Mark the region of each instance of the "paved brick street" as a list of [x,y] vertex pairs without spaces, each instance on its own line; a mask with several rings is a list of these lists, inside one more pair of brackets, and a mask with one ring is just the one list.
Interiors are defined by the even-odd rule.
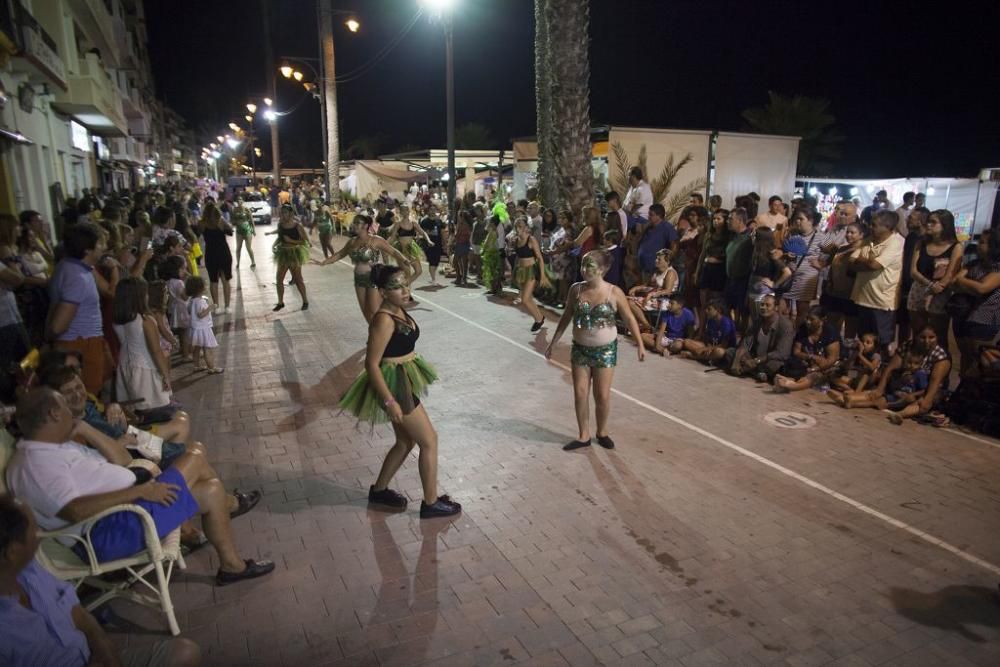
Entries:
[[[550,365],[540,355],[556,327],[553,320],[536,336],[529,333],[531,318],[508,303],[492,303],[477,289],[426,288],[426,271],[414,295],[421,303],[410,311],[422,329],[418,349],[441,373],[425,405],[440,434],[441,486],[466,508],[456,521],[418,519],[420,488],[414,454],[393,484],[412,499],[406,514],[368,511],[365,495],[392,440],[390,429],[372,432],[337,414],[336,401],[361,368],[366,333],[347,265],[305,268],[312,309],[301,313],[295,288],[286,290],[286,310],[276,314],[269,237],[258,235],[258,268],[240,268],[234,315],[217,319],[222,376],[189,375],[190,365],[175,369],[174,385],[227,485],[266,493],[257,509],[233,522],[240,550],[278,563],[273,576],[220,589],[212,584],[218,561],[210,547],[191,556],[171,586],[183,634],[201,644],[208,665],[653,665],[1000,665],[1000,606],[991,599],[1000,577],[1000,443],[909,423],[895,428],[876,411],[842,411],[813,391],[784,397],[686,361],[652,356],[639,365],[631,345],[622,341],[611,427],[618,449],[560,450],[576,433],[568,371],[569,331]],[[163,639],[166,621],[156,613],[116,601],[112,631],[123,644]],[[816,419],[813,428],[782,429],[763,422],[765,413],[798,412]]]

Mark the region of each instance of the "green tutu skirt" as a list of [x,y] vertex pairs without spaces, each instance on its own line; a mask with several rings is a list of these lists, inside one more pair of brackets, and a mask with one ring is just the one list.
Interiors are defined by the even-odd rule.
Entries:
[[416,239],[413,239],[408,242],[401,242],[397,240],[396,248],[404,255],[413,260],[423,261],[425,258],[425,253]]
[[309,260],[309,249],[308,245],[287,245],[280,243],[276,243],[273,247],[273,253],[276,264],[287,268],[304,266]]
[[[410,414],[420,403],[419,397],[427,394],[428,386],[438,379],[434,368],[416,353],[393,361],[383,361],[380,366],[383,378],[404,415]],[[360,421],[375,425],[389,422],[389,418],[381,398],[369,382],[367,371],[362,371],[339,402],[339,407],[345,412],[352,414]]]

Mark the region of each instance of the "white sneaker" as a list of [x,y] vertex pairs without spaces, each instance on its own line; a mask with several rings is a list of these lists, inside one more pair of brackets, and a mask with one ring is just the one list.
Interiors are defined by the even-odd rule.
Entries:
[[228,306],[223,309],[223,313],[226,314],[230,314],[231,310]]

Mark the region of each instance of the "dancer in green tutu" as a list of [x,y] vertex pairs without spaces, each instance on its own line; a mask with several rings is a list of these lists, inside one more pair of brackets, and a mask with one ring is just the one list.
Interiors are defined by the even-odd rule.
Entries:
[[325,258],[331,255],[335,254],[331,241],[333,236],[334,226],[333,214],[327,202],[322,202],[315,216],[316,226],[319,232],[319,237],[322,250]]
[[482,246],[482,269],[481,274],[483,283],[491,294],[498,295],[502,293],[502,284],[504,276],[504,264],[503,249],[505,245],[506,230],[504,226],[506,221],[509,221],[509,215],[502,201],[497,200],[493,208],[493,214],[488,223],[489,230],[486,238]]
[[302,299],[302,310],[308,310],[309,304],[300,268],[309,261],[309,244],[307,234],[302,224],[297,221],[293,207],[286,203],[281,206],[277,229],[267,234],[278,234],[272,250],[277,267],[276,283],[278,302],[272,311],[278,311],[284,308],[284,277],[289,270]]
[[339,404],[343,410],[372,425],[391,422],[397,441],[387,454],[375,482],[369,489],[369,503],[400,510],[406,509],[407,498],[388,486],[415,445],[419,448],[418,468],[423,490],[423,499],[420,510],[421,519],[454,515],[461,511],[461,505],[445,495],[437,496],[438,444],[437,435],[420,400],[420,395],[426,395],[428,386],[437,379],[434,369],[413,350],[420,333],[418,325],[403,308],[409,298],[405,273],[401,268],[375,264],[371,271],[371,279],[384,300],[370,323],[364,370],[349,388]]
[[341,249],[322,261],[312,259],[312,263],[323,266],[340,261],[344,256],[349,256],[354,264],[354,282],[358,303],[366,322],[370,323],[382,302],[381,294],[372,281],[372,268],[380,255],[394,258],[409,275],[413,262],[393,247],[384,239],[370,233],[374,221],[369,216],[360,214],[355,216],[353,224],[354,235]]
[[251,268],[255,268],[255,260],[252,245],[252,240],[255,235],[255,228],[251,212],[245,205],[241,196],[237,200],[231,216],[236,232],[236,267],[239,268],[242,254],[242,249],[245,244],[248,253],[251,261]]
[[424,253],[417,240],[418,235],[431,247],[435,245],[424,230],[410,219],[409,211],[406,207],[402,207],[399,219],[390,230],[388,240],[390,244],[397,248],[412,261],[414,272],[411,282],[416,280],[422,273],[422,261],[424,257]]

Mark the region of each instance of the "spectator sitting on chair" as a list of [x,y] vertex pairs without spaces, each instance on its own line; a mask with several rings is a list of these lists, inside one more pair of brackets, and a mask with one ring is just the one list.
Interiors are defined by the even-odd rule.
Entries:
[[683,349],[682,356],[689,356],[694,359],[707,363],[717,362],[725,357],[727,349],[737,347],[736,327],[732,319],[724,313],[727,309],[724,301],[719,299],[708,302],[705,308],[705,322],[699,339],[688,338],[683,341]]
[[682,296],[677,295],[670,299],[667,310],[661,314],[659,325],[655,333],[642,335],[644,345],[649,348],[666,357],[683,350],[685,339],[692,337],[697,323],[696,317],[692,311],[684,306],[685,302]]
[[[84,419],[103,432],[112,437],[121,437],[109,429],[124,433],[128,426],[128,418],[125,411],[119,403],[101,404],[96,397],[88,392],[84,415]],[[149,430],[166,441],[180,443],[189,448],[193,445],[190,436],[191,427],[189,415],[185,411],[177,410],[169,421],[154,424]],[[67,366],[81,373],[82,367],[80,355],[74,351],[50,350],[42,354],[37,374],[39,378],[43,377],[50,366]]]
[[642,331],[647,333],[651,331],[655,316],[659,313],[661,298],[668,298],[676,293],[679,288],[679,278],[678,273],[671,263],[671,253],[668,248],[657,252],[655,267],[655,271],[646,285],[637,285],[628,291],[630,309],[638,322]]
[[[221,560],[215,583],[220,586],[266,575],[274,569],[274,562],[241,558],[233,541],[225,491],[221,481],[211,475],[211,469],[202,455],[186,453],[154,480],[137,485],[133,471],[107,460],[101,453],[71,441],[77,423],[62,395],[47,387],[32,389],[18,401],[16,417],[23,436],[7,468],[7,482],[14,494],[33,508],[43,529],[56,531],[81,522],[120,504],[135,504],[148,511],[156,526],[158,535],[163,538],[196,514],[201,514],[206,534]],[[98,520],[88,531],[98,561],[111,561],[127,557],[145,548],[144,528],[137,515],[130,512],[117,512]]]
[[769,382],[781,369],[791,354],[794,338],[794,331],[791,321],[778,313],[776,296],[767,294],[759,302],[760,316],[749,329],[740,346],[726,350],[727,373],[734,376],[754,376],[758,382]]
[[0,664],[16,667],[32,665],[56,665],[72,667],[125,665],[155,667],[196,667],[202,662],[199,646],[188,639],[174,638],[120,653],[94,617],[82,607],[72,583],[59,581],[33,558],[40,545],[33,511],[6,493],[0,497],[0,625],[4,629],[0,636]]
[[[127,432],[127,429],[110,424],[93,406],[87,397],[78,369],[68,366],[48,366],[40,378],[41,384],[57,391],[65,398],[74,418],[81,420],[74,434],[74,439],[101,452],[119,452],[126,451],[130,458],[137,458],[141,456],[135,448],[136,436]],[[163,439],[161,459],[153,461],[162,469],[168,469],[182,455],[189,451],[208,458],[206,449],[200,441],[175,442]],[[260,491],[243,492],[235,491],[227,498],[227,508],[232,519],[255,508],[261,497]],[[130,459],[122,459],[120,465],[128,465]],[[210,468],[210,477],[218,477],[214,470]],[[115,462],[112,456],[105,454],[106,458]]]

